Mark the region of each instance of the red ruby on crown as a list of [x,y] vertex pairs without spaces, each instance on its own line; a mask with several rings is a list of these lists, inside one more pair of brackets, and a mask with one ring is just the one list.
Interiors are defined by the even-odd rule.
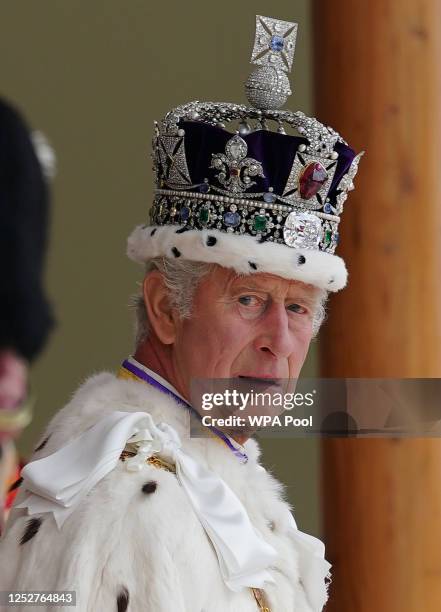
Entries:
[[311,162],[304,168],[299,177],[299,188],[300,194],[303,199],[309,200],[318,193],[328,179],[328,173],[321,163],[317,162]]

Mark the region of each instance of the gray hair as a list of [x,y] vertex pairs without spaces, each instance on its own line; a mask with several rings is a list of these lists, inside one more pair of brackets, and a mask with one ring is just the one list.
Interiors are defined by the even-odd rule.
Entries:
[[[182,319],[190,318],[192,310],[192,304],[195,292],[201,280],[211,272],[216,264],[179,259],[172,260],[164,257],[156,257],[147,262],[145,268],[145,274],[157,269],[163,276],[165,284],[169,291],[169,298],[172,306]],[[148,317],[142,289],[139,293],[133,296],[130,305],[135,309],[135,341],[137,346],[147,338],[150,331],[150,324]],[[328,297],[328,291],[322,290],[319,296],[313,318],[313,340],[317,337],[318,332],[326,317],[326,305]]]

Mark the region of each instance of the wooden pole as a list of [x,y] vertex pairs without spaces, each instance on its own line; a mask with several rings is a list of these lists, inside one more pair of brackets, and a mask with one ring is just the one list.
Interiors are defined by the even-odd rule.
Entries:
[[[350,194],[342,217],[340,254],[349,265],[349,287],[331,299],[328,323],[324,326],[322,344],[322,374],[329,377],[441,377],[441,2],[437,0],[383,0],[326,2],[314,0],[316,113],[320,120],[336,128],[357,151],[367,150],[356,179],[356,190]],[[439,612],[441,608],[441,440],[440,439],[324,439],[323,444],[323,493],[327,557],[333,565],[333,580],[327,612]]]

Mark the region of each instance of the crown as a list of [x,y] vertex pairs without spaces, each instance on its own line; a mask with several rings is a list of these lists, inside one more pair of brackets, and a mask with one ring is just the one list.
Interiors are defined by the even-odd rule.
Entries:
[[[281,109],[291,92],[288,74],[293,65],[298,24],[257,15],[255,39],[250,61],[255,67],[245,83],[245,92],[250,106],[234,103],[193,101],[170,110],[161,121],[155,123],[152,154],[156,185],[153,205],[150,211],[151,227],[173,226],[176,233],[210,231],[217,241],[222,234],[249,239],[246,246],[255,254],[255,244],[289,247],[289,253],[278,251],[282,259],[291,260],[291,272],[284,270],[282,275],[292,277],[292,249],[302,256],[294,261],[304,261],[304,250],[332,256],[338,244],[340,216],[357,171],[360,158],[334,130],[300,111],[294,112]],[[346,283],[346,271],[340,258],[331,265],[331,261],[319,259],[316,253],[310,274],[300,273],[301,279],[310,279],[317,284],[340,288]],[[142,259],[135,246],[133,239],[129,251],[133,259]],[[328,275],[317,282],[319,265]],[[186,257],[195,258],[194,253],[184,253]]]

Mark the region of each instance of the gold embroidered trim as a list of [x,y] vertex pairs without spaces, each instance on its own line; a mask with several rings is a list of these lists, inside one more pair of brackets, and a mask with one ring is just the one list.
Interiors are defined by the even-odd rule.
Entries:
[[[171,464],[165,460],[157,456],[151,456],[146,459],[146,463],[150,464],[158,468],[161,468],[173,473],[176,473],[176,469],[174,465]],[[136,453],[129,451],[123,450],[120,456],[120,460],[124,462],[127,458],[134,457]]]

